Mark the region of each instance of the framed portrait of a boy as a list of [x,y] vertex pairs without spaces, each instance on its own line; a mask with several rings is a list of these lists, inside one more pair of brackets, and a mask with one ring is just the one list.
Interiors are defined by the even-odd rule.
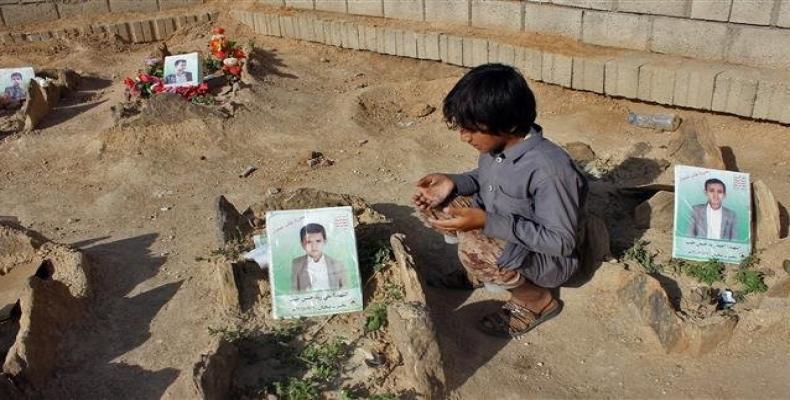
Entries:
[[363,306],[356,241],[353,224],[353,216],[351,207],[334,207],[317,209],[272,211],[266,213],[266,226],[270,249],[269,273],[271,285],[273,314],[275,318],[293,318],[361,311]]
[[675,166],[675,203],[673,249],[673,257],[697,261],[715,260],[730,263],[739,263],[751,253],[751,190],[749,174],[744,173],[685,166]]
[[190,54],[173,55],[164,58],[164,66],[163,79],[166,87],[193,86],[197,86],[202,82],[200,58],[198,53],[188,53]]
[[32,67],[20,67],[18,68],[6,68],[0,69],[0,96],[5,102],[18,103],[26,100],[28,95],[28,91],[31,79],[36,75]]

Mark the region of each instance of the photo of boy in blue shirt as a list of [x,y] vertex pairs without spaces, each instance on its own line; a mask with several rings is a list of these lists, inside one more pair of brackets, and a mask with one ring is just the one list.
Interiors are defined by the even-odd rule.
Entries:
[[461,174],[430,174],[419,180],[413,200],[424,220],[439,232],[458,235],[459,259],[467,272],[460,280],[447,275],[437,285],[445,288],[470,289],[483,284],[490,288],[510,291],[512,296],[498,311],[483,316],[478,326],[484,333],[505,337],[518,337],[559,314],[563,305],[550,291],[568,281],[579,268],[579,230],[588,189],[586,180],[567,153],[562,148],[543,137],[542,128],[535,123],[537,114],[535,97],[522,75],[512,67],[499,64],[487,64],[474,68],[462,77],[445,98],[443,108],[444,118],[450,127],[459,131],[460,139],[480,152],[477,169]]

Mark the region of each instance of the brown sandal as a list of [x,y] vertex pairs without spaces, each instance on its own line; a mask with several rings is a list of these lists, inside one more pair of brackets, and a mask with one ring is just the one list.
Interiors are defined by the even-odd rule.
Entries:
[[485,316],[478,322],[478,329],[487,334],[494,336],[509,338],[516,338],[526,333],[535,328],[539,325],[559,315],[563,307],[563,302],[558,299],[553,299],[538,312],[535,312],[525,307],[510,301],[504,303],[501,309]]

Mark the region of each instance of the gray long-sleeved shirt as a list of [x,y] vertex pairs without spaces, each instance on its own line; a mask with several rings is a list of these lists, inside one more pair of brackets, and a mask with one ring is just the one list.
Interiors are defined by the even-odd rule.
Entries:
[[587,181],[564,150],[543,137],[541,126],[535,125],[526,139],[498,154],[485,153],[480,155],[477,169],[469,172],[450,176],[454,183],[456,194],[464,196],[474,195],[474,204],[487,212],[487,218],[483,234],[509,242],[497,263],[502,268],[520,268],[523,275],[539,286],[556,287],[568,280],[578,268],[579,262],[576,250],[578,228],[587,191]]

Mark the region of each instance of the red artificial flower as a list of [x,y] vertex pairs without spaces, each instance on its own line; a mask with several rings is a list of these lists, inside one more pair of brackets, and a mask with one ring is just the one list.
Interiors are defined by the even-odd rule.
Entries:
[[141,73],[139,76],[139,78],[140,82],[144,83],[148,83],[152,81],[151,76],[146,74]]
[[213,30],[213,33],[218,34],[224,34],[225,30],[223,28],[219,27],[215,27]]
[[240,59],[246,58],[246,55],[242,49],[238,48],[234,49],[233,57]]
[[231,67],[226,66],[223,68],[227,73],[235,76],[239,76],[241,73],[241,67],[238,65],[234,66],[229,66]]
[[134,89],[136,85],[136,82],[130,78],[126,77],[127,78],[124,78],[123,82],[126,87],[130,89]]

